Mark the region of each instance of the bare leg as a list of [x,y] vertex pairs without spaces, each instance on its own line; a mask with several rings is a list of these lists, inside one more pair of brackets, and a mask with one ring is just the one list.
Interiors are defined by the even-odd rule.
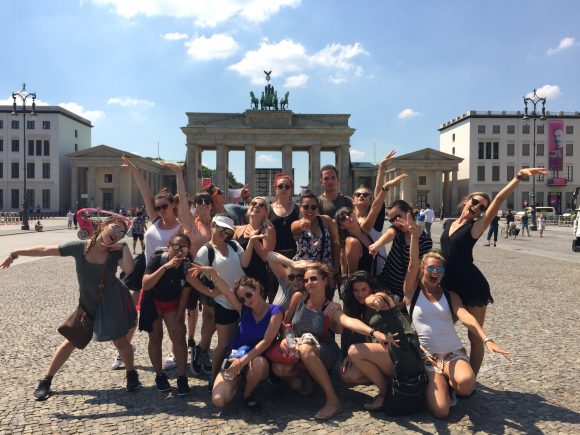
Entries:
[[210,349],[211,339],[213,335],[216,330],[215,319],[215,312],[213,307],[210,307],[203,303],[202,317],[201,338],[199,345],[203,351],[207,351]]
[[449,380],[449,382],[459,396],[468,396],[472,394],[475,388],[475,374],[467,361],[463,360],[455,360],[448,364],[444,368],[444,373]]
[[[137,306],[139,301],[140,293],[140,291],[130,291],[131,295],[134,305]],[[132,341],[134,335],[136,330],[136,326],[129,330],[127,336],[130,342]]]
[[176,360],[178,377],[180,375],[185,375],[187,360],[187,347],[185,339],[185,325],[182,321],[181,324],[177,324],[177,312],[172,312],[170,313],[164,313],[164,320],[173,346],[173,350]]
[[163,373],[162,364],[162,347],[163,333],[162,318],[160,315],[153,323],[152,331],[149,334],[149,338],[148,351],[151,362],[154,370],[157,376],[161,375]]
[[246,382],[243,393],[243,398],[246,398],[250,396],[258,385],[263,381],[267,379],[269,372],[269,364],[267,360],[262,356],[258,356],[251,361],[248,366],[246,377]]
[[236,322],[231,324],[223,325],[216,325],[216,328],[218,336],[218,342],[216,347],[214,351],[212,365],[212,376],[216,377],[221,369],[221,366],[226,355],[225,354],[226,348],[234,332],[236,327]]
[[[468,336],[471,345],[470,362],[471,365],[476,377],[483,361],[485,349],[481,338],[476,335],[469,332]],[[479,324],[483,327],[486,313],[486,306],[466,306],[465,308],[475,317]]]
[[127,371],[130,371],[134,369],[134,356],[133,349],[129,340],[127,336],[123,337],[113,341],[113,343],[119,352],[119,353]]
[[75,349],[74,345],[72,343],[65,339],[58,347],[53,355],[51,362],[49,366],[47,376],[53,377],[67,360]]
[[212,401],[215,406],[221,409],[228,403],[233,399],[240,385],[242,378],[241,376],[237,376],[234,380],[227,380],[223,378],[222,373],[219,373],[216,378],[212,392]]
[[195,335],[196,329],[199,313],[199,311],[197,307],[195,307],[195,308],[187,310],[188,336],[189,339],[194,339]]
[[449,414],[450,400],[448,386],[448,381],[444,374],[434,373],[436,372],[427,371],[428,383],[425,395],[426,405],[430,412],[437,418],[447,418]]

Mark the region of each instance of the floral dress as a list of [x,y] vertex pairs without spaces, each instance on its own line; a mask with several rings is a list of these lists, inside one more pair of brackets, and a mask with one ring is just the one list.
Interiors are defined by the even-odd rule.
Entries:
[[321,237],[315,237],[311,230],[307,230],[302,233],[296,243],[297,245],[297,252],[293,259],[295,261],[305,260],[310,261],[315,261],[327,264],[331,266],[333,263],[332,258],[330,233],[324,225],[320,216],[316,216],[317,222],[321,232]]

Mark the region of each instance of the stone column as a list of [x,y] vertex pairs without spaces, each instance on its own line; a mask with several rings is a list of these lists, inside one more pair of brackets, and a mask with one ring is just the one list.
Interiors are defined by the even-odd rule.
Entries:
[[458,175],[458,171],[459,170],[455,169],[452,171],[451,192],[451,202],[452,212],[454,209],[455,211],[458,204],[458,192],[457,190],[458,186],[457,179]]
[[79,168],[75,162],[71,162],[71,200],[70,209],[76,212],[78,206],[79,196],[79,191],[78,193],[79,185],[78,174]]
[[227,174],[228,162],[227,163],[228,155],[228,150],[225,144],[217,144],[216,147],[216,178],[215,183],[224,190],[225,194],[227,194],[228,186],[227,178]]
[[315,194],[319,193],[321,189],[320,182],[320,167],[321,169],[320,160],[320,156],[321,148],[320,144],[316,144],[310,147],[309,154],[310,177],[309,180],[309,187]]
[[186,189],[192,196],[199,191],[201,187],[201,151],[198,145],[192,144],[188,144],[186,156],[186,165],[187,169],[185,175],[184,173],[185,179]]
[[408,181],[408,188],[405,192],[405,199],[412,207],[416,206],[417,197],[417,193],[418,177],[417,169],[409,169],[409,175],[406,180]]
[[[394,188],[393,196],[394,196],[393,200],[402,199],[401,197],[402,183],[398,183]],[[393,179],[397,177],[400,174],[396,170],[392,172],[392,177]]]
[[96,196],[96,169],[93,165],[88,168],[87,184],[88,196],[89,196],[88,201],[88,206],[96,209],[96,204],[98,204],[100,200]]
[[283,146],[282,153],[282,168],[283,172],[288,174],[292,176],[293,163],[292,158],[292,149],[291,145],[287,144]]
[[123,199],[121,196],[120,170],[120,166],[113,166],[112,170],[113,186],[113,208],[118,210],[122,206],[126,208],[126,209],[130,209],[130,205],[123,203]]
[[443,173],[443,202],[444,216],[446,217],[450,216],[451,211],[450,200],[450,193],[449,188],[450,190],[449,176],[449,172],[450,171],[446,170]]
[[441,195],[441,170],[437,170],[433,171],[434,177],[433,191],[433,195],[430,199],[432,208],[436,213],[440,209],[442,200]]
[[352,187],[349,183],[350,175],[350,164],[349,143],[344,144],[337,150],[339,158],[337,159],[339,174],[340,172],[340,190],[343,195],[351,197],[353,192]]
[[[245,183],[248,187],[251,196],[254,197],[257,193],[255,189],[255,176],[256,166],[255,162],[256,154],[255,145],[251,144],[247,144],[245,147]],[[268,196],[270,193],[268,191]]]
[[130,186],[131,198],[131,204],[136,207],[140,205],[143,205],[143,199],[142,199],[136,183],[133,177],[130,173],[125,173],[128,178]]

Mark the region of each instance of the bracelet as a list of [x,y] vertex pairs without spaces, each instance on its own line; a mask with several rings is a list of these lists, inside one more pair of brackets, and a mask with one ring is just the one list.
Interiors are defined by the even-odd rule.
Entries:
[[483,342],[484,346],[487,342],[494,342],[494,341],[493,337],[489,336],[487,336],[483,338]]
[[377,329],[371,328],[371,330],[369,334],[369,337],[374,338],[373,336],[376,330]]
[[516,179],[520,181],[523,181],[525,177],[524,176],[519,174],[518,172],[515,176]]
[[18,258],[19,256],[13,253],[10,253],[9,256],[12,260],[14,260]]

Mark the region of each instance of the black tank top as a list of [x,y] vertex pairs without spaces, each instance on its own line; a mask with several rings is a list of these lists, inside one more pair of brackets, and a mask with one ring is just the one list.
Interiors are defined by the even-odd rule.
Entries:
[[[252,253],[251,260],[247,268],[243,268],[246,275],[255,279],[260,282],[260,283],[266,292],[268,288],[268,274],[266,264],[258,254],[255,250]],[[237,241],[244,250],[246,250],[249,242],[249,237],[244,237],[242,233],[237,239]]]
[[276,240],[275,251],[278,252],[291,250],[295,253],[290,256],[291,259],[296,252],[296,242],[294,239],[291,229],[291,224],[299,219],[299,214],[298,207],[293,203],[293,211],[287,216],[279,216],[274,213],[273,209],[270,210],[269,217],[276,231]]

